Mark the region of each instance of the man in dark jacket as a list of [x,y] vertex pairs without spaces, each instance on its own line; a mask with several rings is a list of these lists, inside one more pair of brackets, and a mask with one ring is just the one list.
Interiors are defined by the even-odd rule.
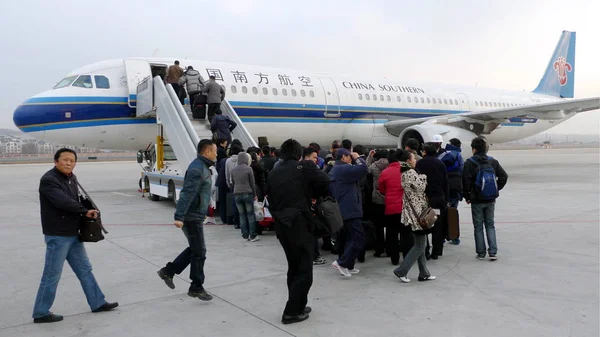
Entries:
[[227,139],[228,143],[231,143],[232,139],[231,133],[238,125],[227,116],[223,115],[221,109],[216,110],[216,115],[212,118],[211,123],[211,131],[216,134],[216,139]]
[[179,274],[191,263],[190,276],[192,281],[187,295],[206,301],[212,300],[212,295],[208,294],[203,287],[205,277],[203,268],[206,258],[206,248],[203,230],[203,223],[210,204],[212,181],[210,167],[214,165],[217,154],[216,146],[212,140],[202,139],[198,145],[198,157],[191,162],[186,172],[182,189],[180,193],[174,218],[174,224],[177,228],[181,228],[188,241],[189,246],[174,260],[158,271],[159,275],[171,290],[175,288],[173,281],[174,274]]
[[332,195],[338,202],[344,223],[343,228],[347,237],[344,252],[339,259],[333,262],[332,266],[338,270],[342,276],[348,277],[359,272],[354,266],[356,259],[363,251],[365,243],[365,234],[362,222],[363,211],[362,206],[362,196],[359,183],[368,175],[368,168],[365,160],[359,157],[355,152],[350,153],[346,148],[341,148],[336,150],[336,162],[329,174],[332,181],[330,185],[330,190]]
[[266,145],[262,147],[261,151],[263,155],[260,161],[260,165],[264,171],[265,175],[265,178],[268,182],[268,175],[271,170],[273,170],[275,164],[278,160],[278,158],[274,157],[273,152],[269,146],[270,145]]
[[[497,246],[494,222],[495,200],[498,196],[497,192],[504,188],[507,182],[508,176],[497,160],[487,156],[487,142],[482,138],[479,137],[472,140],[471,145],[473,156],[465,162],[463,174],[463,194],[466,202],[471,204],[472,217],[473,221],[477,258],[481,260],[485,258],[486,254],[486,248],[484,237],[483,228],[485,223],[486,234],[489,247],[488,252],[490,260],[494,261],[497,260]],[[479,191],[476,187],[481,185],[477,180],[486,178],[483,174],[490,165],[493,170],[493,175],[488,175],[493,178],[494,174],[497,180],[491,183],[492,191],[496,191],[494,196],[481,195],[483,191]]]
[[281,152],[284,161],[270,173],[267,183],[267,191],[270,209],[275,221],[276,234],[285,253],[288,263],[287,283],[289,297],[282,318],[282,323],[287,324],[304,321],[309,317],[310,307],[306,306],[308,293],[312,284],[313,277],[312,273],[314,254],[313,246],[314,242],[313,234],[314,230],[313,218],[311,210],[311,199],[327,195],[327,190],[330,180],[313,162],[307,161],[299,162],[302,155],[302,147],[298,142],[292,139],[288,139],[281,146]]
[[220,163],[222,159],[227,158],[227,152],[226,150],[229,143],[227,139],[219,138],[221,139],[217,139],[217,157],[216,164],[215,169],[216,167],[217,172],[220,171]]
[[87,209],[80,203],[77,178],[72,172],[76,165],[77,157],[75,151],[63,147],[54,154],[55,167],[44,174],[40,180],[39,193],[42,227],[46,245],[46,256],[43,274],[36,298],[33,311],[33,318],[35,323],[48,323],[61,321],[64,316],[56,315],[49,311],[53,304],[65,260],[67,261],[80,282],[92,312],[108,311],[117,307],[118,303],[108,303],[105,298],[92,272],[92,268],[83,243],[79,241],[78,234],[81,217],[97,218],[98,210]]
[[425,156],[417,162],[416,169],[418,172],[427,176],[427,186],[425,192],[431,208],[439,210],[440,214],[433,228],[432,237],[432,249],[431,258],[436,259],[443,254],[443,244],[446,237],[447,227],[446,217],[447,205],[449,198],[449,193],[448,180],[446,168],[442,161],[437,158],[437,149],[434,143],[429,142],[424,145]]

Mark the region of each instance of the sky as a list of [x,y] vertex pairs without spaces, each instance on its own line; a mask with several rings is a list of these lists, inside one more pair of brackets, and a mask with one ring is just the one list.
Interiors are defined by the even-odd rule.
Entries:
[[[468,0],[438,1],[376,1],[330,0],[324,1],[226,0],[216,1],[194,0],[163,1],[153,0],[105,0],[101,1],[61,0],[0,1],[0,44],[2,48],[0,59],[5,68],[0,87],[0,128],[15,128],[12,119],[13,110],[28,97],[51,88],[68,72],[84,65],[107,59],[140,56],[174,57],[270,66],[348,75],[359,79],[385,77],[404,81],[413,80],[530,91],[537,86],[563,30],[577,31],[575,98],[600,96],[600,1],[516,0],[490,1]],[[593,111],[581,114],[548,131],[554,133],[600,134],[600,111]]]

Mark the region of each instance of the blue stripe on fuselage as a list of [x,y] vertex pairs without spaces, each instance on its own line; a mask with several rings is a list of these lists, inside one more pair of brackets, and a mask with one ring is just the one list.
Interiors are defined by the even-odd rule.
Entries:
[[[127,105],[128,97],[117,97],[74,96],[70,97],[38,97],[29,99],[16,109],[13,118],[15,125],[25,132],[107,125],[130,124],[147,124],[156,122],[155,118],[135,118],[135,108],[131,108]],[[454,114],[464,112],[457,110],[425,109],[390,108],[381,107],[339,106],[340,118],[325,117],[324,112],[328,109],[326,105],[230,101],[232,105],[243,122],[292,123],[323,123],[382,124],[388,121],[388,114],[397,117],[414,118],[432,116],[443,114]],[[338,112],[329,110],[329,114]],[[66,116],[70,111],[70,118]],[[509,123],[513,126],[518,123]]]

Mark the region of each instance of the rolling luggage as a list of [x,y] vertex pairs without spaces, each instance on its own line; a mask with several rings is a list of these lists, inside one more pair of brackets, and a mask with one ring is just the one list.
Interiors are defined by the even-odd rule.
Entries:
[[459,219],[459,214],[457,208],[453,207],[447,209],[448,237],[448,239],[453,240],[458,239],[460,236]]

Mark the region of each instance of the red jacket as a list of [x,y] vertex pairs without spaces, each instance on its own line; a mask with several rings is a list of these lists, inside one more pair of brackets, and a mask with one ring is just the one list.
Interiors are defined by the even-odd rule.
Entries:
[[402,213],[403,201],[403,196],[404,192],[401,183],[400,162],[394,162],[389,165],[381,174],[378,181],[379,186],[379,190],[385,197],[385,214],[388,215]]

